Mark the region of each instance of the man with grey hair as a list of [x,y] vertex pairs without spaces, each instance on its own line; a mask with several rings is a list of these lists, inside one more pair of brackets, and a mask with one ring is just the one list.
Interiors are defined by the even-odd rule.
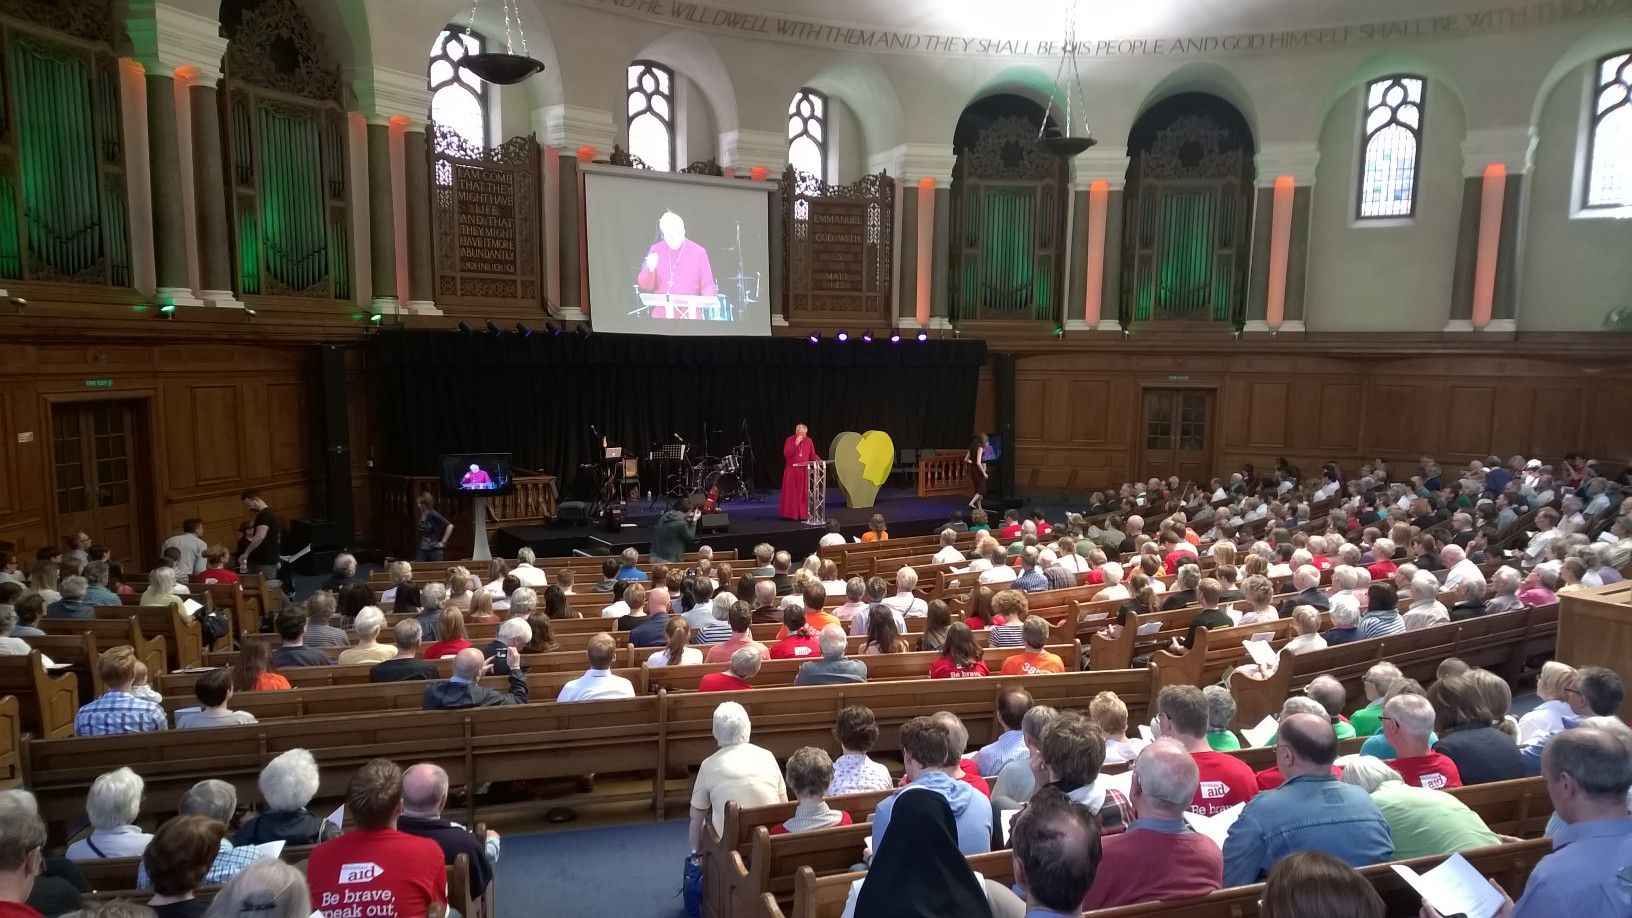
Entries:
[[[1064,564],[1062,559],[1053,547],[1041,549],[1038,565],[1047,582],[1047,589],[1067,589],[1078,585],[1079,579],[1076,571]],[[1073,552],[1069,557],[1076,558]]]
[[910,566],[902,566],[897,573],[896,583],[897,593],[882,600],[883,604],[891,608],[896,614],[898,621],[907,618],[923,617],[927,615],[927,602],[914,592],[919,580],[917,572]]
[[1093,596],[1094,600],[1127,600],[1131,595],[1126,586],[1121,582],[1124,575],[1124,569],[1120,563],[1113,561],[1109,561],[1100,566],[1102,589]]
[[1201,579],[1201,572],[1198,565],[1186,563],[1178,567],[1174,584],[1174,590],[1166,595],[1162,605],[1162,611],[1170,611],[1186,607],[1197,602],[1197,592]]
[[1388,824],[1394,847],[1390,860],[1400,860],[1446,854],[1499,844],[1501,839],[1485,825],[1480,816],[1457,798],[1441,790],[1407,784],[1398,771],[1374,756],[1362,755],[1351,759],[1342,771],[1341,782],[1365,789]]
[[[178,805],[178,815],[194,815],[207,817],[229,827],[238,809],[236,789],[229,783],[215,779],[207,779],[196,784],[183,795]],[[253,846],[235,846],[228,838],[223,838],[216,856],[203,880],[204,884],[223,884],[261,857],[261,853]],[[141,890],[153,889],[145,860],[138,869],[137,885]]]
[[52,620],[73,619],[96,619],[95,607],[85,599],[88,588],[88,580],[82,576],[71,576],[62,580],[58,587],[61,598],[47,605],[45,617]]
[[533,628],[526,618],[511,617],[500,623],[494,639],[483,649],[483,653],[492,669],[492,675],[508,676],[510,672],[508,651],[513,648],[519,653],[526,644],[532,640]]
[[525,704],[528,699],[528,685],[525,672],[522,667],[518,648],[512,645],[505,648],[509,684],[507,692],[501,693],[481,685],[479,681],[483,673],[487,671],[487,661],[481,649],[467,646],[454,657],[452,676],[449,680],[428,686],[423,693],[422,704],[424,710],[457,710],[479,707]]
[[1021,570],[1012,583],[1011,588],[1027,592],[1034,592],[1048,589],[1048,579],[1039,568],[1040,552],[1036,545],[1027,545],[1020,551]]
[[949,528],[941,530],[939,537],[939,550],[932,556],[931,563],[936,564],[960,564],[966,560],[965,555],[956,547],[957,533]]
[[1627,795],[1632,786],[1632,757],[1621,740],[1603,729],[1583,725],[1555,735],[1545,750],[1542,770],[1555,812],[1566,825],[1554,835],[1554,850],[1534,867],[1526,883],[1524,894],[1512,909],[1511,918],[1537,918],[1573,915],[1625,914],[1632,905],[1632,890],[1624,878],[1627,853],[1632,843],[1632,816],[1628,816]]
[[1082,906],[1088,911],[1145,902],[1172,901],[1204,896],[1221,888],[1224,864],[1221,849],[1207,837],[1189,829],[1183,818],[1201,781],[1195,760],[1178,741],[1159,738],[1142,750],[1134,763],[1130,797],[1137,816],[1121,834],[1103,836],[1100,868]]
[[85,884],[82,878],[75,884],[60,876],[45,875],[46,863],[44,849],[47,843],[47,828],[38,815],[38,805],[32,794],[23,790],[0,792],[0,904],[0,913],[37,918],[42,913],[57,915],[79,908],[82,903],[80,887]]
[[407,619],[397,623],[392,630],[397,653],[393,658],[377,664],[369,670],[369,681],[374,683],[387,682],[435,680],[440,672],[434,662],[417,659],[423,640],[421,625],[414,619]]
[[338,837],[341,828],[309,812],[308,807],[320,787],[320,774],[316,760],[307,749],[295,748],[280,754],[263,767],[258,779],[258,786],[267,810],[244,823],[233,836],[234,846],[256,845],[281,840],[290,845],[308,845]]
[[[509,573],[516,577],[521,585],[534,588],[543,588],[549,584],[548,574],[543,570],[535,566],[536,555],[531,548],[523,547],[517,552],[517,564]],[[621,571],[618,579],[636,579],[621,576]],[[635,559],[638,561],[638,552]]]
[[421,612],[415,619],[420,625],[424,639],[434,643],[438,638],[437,630],[442,608],[448,597],[448,591],[446,585],[440,582],[432,582],[424,586],[421,591]]
[[1299,566],[1293,573],[1293,586],[1298,592],[1283,603],[1280,612],[1280,618],[1290,618],[1294,610],[1300,605],[1308,605],[1320,612],[1329,611],[1329,598],[1319,590],[1322,573],[1313,564]]
[[701,763],[693,785],[688,839],[694,856],[700,849],[704,825],[710,821],[717,833],[722,831],[727,802],[735,802],[741,807],[762,806],[786,801],[786,786],[775,756],[769,751],[750,743],[752,728],[750,718],[741,704],[728,701],[717,706],[712,716],[712,731],[719,748]]
[[1003,588],[1017,577],[1014,568],[1009,565],[1007,551],[999,542],[993,540],[984,542],[983,555],[989,566],[980,572],[979,583],[992,586],[996,589]]
[[794,686],[862,683],[867,681],[867,666],[861,659],[846,659],[847,636],[841,625],[829,624],[822,629],[819,635],[821,659],[803,663],[795,676]]
[[1509,566],[1502,566],[1491,576],[1491,586],[1495,591],[1495,595],[1486,600],[1484,609],[1486,615],[1494,615],[1522,608],[1524,603],[1518,598],[1518,591],[1522,583],[1522,576],[1517,570]]
[[1203,687],[1203,694],[1207,704],[1208,716],[1207,743],[1213,751],[1224,752],[1240,749],[1239,738],[1228,728],[1237,715],[1237,705],[1229,689],[1220,683]]
[[317,591],[306,600],[306,609],[308,624],[302,642],[306,647],[349,647],[350,641],[345,631],[330,625],[336,611],[336,603],[335,594],[325,591]]
[[320,587],[321,591],[332,593],[339,593],[355,583],[360,582],[357,577],[357,559],[349,553],[343,552],[335,556],[331,575]]
[[462,825],[443,818],[449,787],[449,779],[445,770],[435,764],[421,763],[409,767],[402,775],[402,811],[397,820],[397,831],[434,841],[443,851],[445,864],[452,865],[460,854],[466,855],[469,866],[470,888],[473,895],[480,896],[485,892],[500,854],[500,835],[489,829],[484,840],[478,841],[471,831]]
[[787,596],[793,592],[793,580],[791,572],[793,564],[791,553],[783,550],[775,553],[772,560],[773,573],[771,578],[776,596]]
[[1447,608],[1438,601],[1439,581],[1433,573],[1419,570],[1410,580],[1410,592],[1411,604],[1403,614],[1404,629],[1408,632],[1419,630],[1447,623],[1450,621]]
[[1431,749],[1434,736],[1435,710],[1426,697],[1413,694],[1399,694],[1385,704],[1381,721],[1381,734],[1395,752],[1395,757],[1390,763],[1406,784],[1437,790],[1464,786],[1458,767],[1452,759]]
[[1349,720],[1357,736],[1365,737],[1376,733],[1380,728],[1384,699],[1391,686],[1404,675],[1393,662],[1381,661],[1371,666],[1362,677],[1362,687],[1369,704],[1355,712]]
[[508,617],[525,619],[537,609],[538,596],[536,591],[531,587],[521,586],[512,592],[509,599]]
[[1450,620],[1454,622],[1485,615],[1485,600],[1487,589],[1487,582],[1482,577],[1478,579],[1467,579],[1462,581],[1457,590],[1457,600],[1448,610]]
[[84,599],[90,606],[120,605],[118,594],[107,587],[110,571],[107,561],[93,561],[85,566],[84,574],[88,584]]
[[1485,576],[1476,564],[1468,558],[1465,548],[1454,543],[1445,544],[1439,554],[1440,563],[1448,570],[1443,586],[1446,592],[1455,590],[1464,582],[1471,580],[1485,581]]

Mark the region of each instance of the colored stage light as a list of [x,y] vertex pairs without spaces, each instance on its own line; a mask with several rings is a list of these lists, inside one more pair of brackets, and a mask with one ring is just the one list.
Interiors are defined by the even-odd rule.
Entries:
[[846,342],[850,339],[847,331],[841,329],[836,335],[836,339],[840,342]]
[[902,341],[900,333],[895,333],[890,336],[890,343],[894,344],[898,344]]
[[921,342],[927,342],[929,337],[926,332],[919,332],[917,336],[917,341]]

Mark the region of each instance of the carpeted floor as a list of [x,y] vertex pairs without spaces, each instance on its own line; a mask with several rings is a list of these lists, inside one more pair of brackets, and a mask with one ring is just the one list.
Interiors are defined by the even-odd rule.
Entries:
[[687,851],[687,822],[683,820],[505,837],[497,876],[498,918],[574,918],[603,915],[625,918],[678,918],[684,914],[678,893]]

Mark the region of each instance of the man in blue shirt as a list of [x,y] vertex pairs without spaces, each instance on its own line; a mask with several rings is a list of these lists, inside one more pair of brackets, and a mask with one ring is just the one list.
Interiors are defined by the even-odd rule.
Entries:
[[1025,547],[1021,552],[1021,572],[1012,583],[1012,588],[1026,592],[1030,592],[1047,590],[1049,586],[1047,577],[1038,566],[1040,555],[1039,549],[1034,545]]
[[1566,825],[1554,835],[1554,851],[1536,865],[1526,883],[1524,893],[1512,911],[1511,918],[1551,918],[1555,916],[1632,915],[1632,816],[1628,816],[1627,795],[1632,785],[1632,750],[1609,732],[1590,726],[1570,729],[1553,736],[1544,753],[1543,773],[1555,810]]
[[648,581],[647,574],[638,569],[639,552],[631,547],[623,550],[620,557],[622,562],[616,574],[616,580],[633,581]]
[[[1565,730],[1579,726],[1584,718],[1592,716],[1613,716],[1619,710],[1625,695],[1624,683],[1615,671],[1604,667],[1589,666],[1581,668],[1576,674],[1573,685],[1565,690],[1562,700],[1570,707],[1571,713],[1560,717]],[[1528,775],[1535,776],[1543,773],[1544,751],[1555,733],[1542,737],[1519,750]]]
[[927,791],[940,794],[947,799],[957,830],[959,849],[965,856],[990,852],[992,810],[986,798],[962,779],[960,765],[962,750],[955,745],[949,728],[932,717],[919,715],[903,725],[900,732],[904,770],[909,783],[878,804],[872,819],[872,849],[875,856],[885,836],[896,799],[903,794]]
[[1341,783],[1331,772],[1339,747],[1333,726],[1326,718],[1302,713],[1285,717],[1277,727],[1276,763],[1286,782],[1279,788],[1258,795],[1245,805],[1224,843],[1224,886],[1243,886],[1262,880],[1279,858],[1302,849],[1326,852],[1356,868],[1387,862],[1394,846],[1387,822],[1363,788]]

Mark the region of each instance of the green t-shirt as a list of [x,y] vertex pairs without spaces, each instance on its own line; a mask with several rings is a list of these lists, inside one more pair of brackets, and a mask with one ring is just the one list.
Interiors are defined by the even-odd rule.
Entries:
[[1380,722],[1382,706],[1380,700],[1356,711],[1349,719],[1355,736],[1369,736],[1377,733],[1380,728]]
[[1241,748],[1240,741],[1234,732],[1226,729],[1220,730],[1209,729],[1207,736],[1208,743],[1212,750],[1218,752],[1224,752],[1237,750]]
[[1499,844],[1499,839],[1483,822],[1479,815],[1453,796],[1442,791],[1410,786],[1398,781],[1388,781],[1371,794],[1371,798],[1387,822],[1395,847],[1390,859],[1401,860],[1450,853]]

